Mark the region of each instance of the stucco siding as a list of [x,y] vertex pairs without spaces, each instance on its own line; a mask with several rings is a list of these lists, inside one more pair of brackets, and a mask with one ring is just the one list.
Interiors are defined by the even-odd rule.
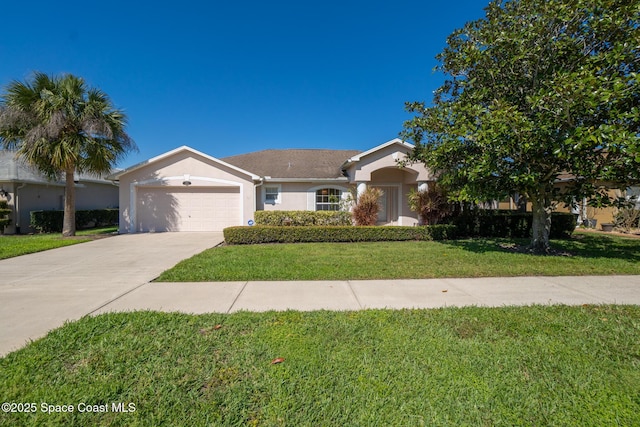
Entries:
[[[366,182],[372,179],[371,175],[376,171],[387,168],[392,169],[399,169],[398,165],[398,161],[406,158],[408,148],[393,144],[365,156],[358,161],[351,164],[347,169],[351,182]],[[430,181],[434,179],[423,165],[418,163],[411,165],[404,166],[404,170],[413,174],[415,181]]]
[[[328,181],[326,182],[300,183],[279,183],[275,184],[266,183],[258,188],[256,205],[258,210],[265,210],[269,211],[276,210],[315,210],[315,199],[316,191],[323,188],[335,188],[345,192],[349,190],[349,185],[345,183],[339,183]],[[264,197],[265,187],[275,186],[277,184],[280,188],[280,202],[275,204],[271,203],[264,203]]]
[[[120,175],[120,233],[126,233],[146,230],[138,230],[139,224],[136,210],[138,206],[138,192],[143,195],[145,188],[166,188],[166,193],[179,192],[188,187],[190,193],[201,191],[204,196],[211,192],[213,188],[219,188],[221,193],[233,192],[239,194],[234,197],[239,206],[226,206],[230,212],[237,212],[237,220],[228,222],[225,216],[226,225],[245,225],[252,218],[255,207],[254,184],[251,177],[223,164],[189,151],[185,150],[170,155],[126,173]],[[159,200],[161,206],[170,211],[157,211],[156,215],[166,218],[170,223],[172,218],[179,224],[187,224],[186,219],[180,219],[181,212],[171,211],[164,202]],[[212,218],[223,218],[216,212],[211,212]],[[173,226],[167,226],[166,230],[172,230]],[[151,195],[155,192],[146,192]],[[174,208],[178,210],[177,204]]]
[[[38,231],[30,225],[30,211],[47,210],[62,210],[64,206],[64,200],[65,188],[60,185],[53,185],[29,183],[18,189],[16,184],[10,184],[9,205],[13,212],[11,216],[12,224],[4,230],[8,235],[17,232],[16,228],[20,227],[20,233],[30,233]],[[76,210],[118,208],[118,187],[111,184],[103,184],[87,182],[82,182],[76,185]],[[18,195],[17,200],[20,215],[16,219],[16,191]]]

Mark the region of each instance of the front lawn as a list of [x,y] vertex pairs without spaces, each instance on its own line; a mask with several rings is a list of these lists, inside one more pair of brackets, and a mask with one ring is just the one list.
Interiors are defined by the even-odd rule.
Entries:
[[640,239],[628,238],[586,233],[576,233],[573,239],[552,241],[553,248],[563,255],[539,256],[519,252],[513,248],[528,244],[527,240],[489,239],[477,239],[431,242],[321,243],[229,246],[210,249],[180,263],[160,276],[157,281],[237,281],[260,280],[331,280],[459,277],[556,275],[583,275],[640,274]]
[[[425,310],[334,312],[285,312],[190,315],[147,312],[111,314],[85,318],[54,331],[25,348],[0,359],[0,388],[3,402],[35,403],[36,413],[0,413],[0,425],[90,425],[94,426],[164,425],[207,426],[211,425],[372,426],[404,425],[475,426],[567,426],[640,425],[640,306],[531,307],[477,308],[473,307]],[[73,405],[74,413],[43,413],[49,406],[62,411],[61,405]],[[123,408],[130,412],[114,412]]]
[[98,237],[103,236],[117,232],[117,227],[107,227],[101,228],[78,231],[76,237],[70,238],[63,238],[60,233],[51,233],[27,235],[4,235],[0,236],[0,259],[4,259],[13,257],[47,250],[70,245],[86,242]]

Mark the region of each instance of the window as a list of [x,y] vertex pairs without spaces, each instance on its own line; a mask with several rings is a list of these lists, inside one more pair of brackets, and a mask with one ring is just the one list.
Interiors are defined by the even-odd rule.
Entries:
[[342,191],[338,189],[329,188],[325,188],[316,191],[316,211],[338,211],[340,208],[340,203],[342,195]]
[[268,186],[264,188],[264,202],[268,204],[275,204],[280,203],[280,187],[278,186]]

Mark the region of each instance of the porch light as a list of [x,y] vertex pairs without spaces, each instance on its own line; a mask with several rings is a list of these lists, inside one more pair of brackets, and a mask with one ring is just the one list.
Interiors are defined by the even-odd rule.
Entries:
[[183,185],[188,186],[192,184],[190,180],[190,176],[189,174],[185,174],[184,177],[184,179],[182,183]]

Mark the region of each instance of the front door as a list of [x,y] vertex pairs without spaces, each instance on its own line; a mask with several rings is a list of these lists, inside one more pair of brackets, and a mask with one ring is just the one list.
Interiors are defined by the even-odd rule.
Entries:
[[380,200],[380,210],[378,214],[378,219],[377,223],[383,225],[398,225],[398,188],[394,186],[380,186],[376,188],[382,189],[383,194]]

